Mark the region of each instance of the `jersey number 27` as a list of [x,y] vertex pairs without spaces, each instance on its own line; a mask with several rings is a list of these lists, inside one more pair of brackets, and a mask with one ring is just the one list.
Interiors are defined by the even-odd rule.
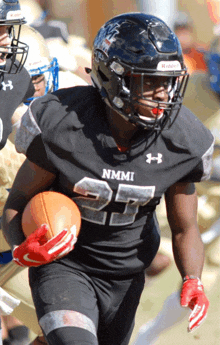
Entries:
[[[112,200],[113,192],[108,183],[108,182],[85,177],[74,185],[74,192],[83,195],[72,199],[76,202],[80,209],[82,218],[87,221],[102,225],[106,225],[107,215],[107,211],[102,211]],[[110,216],[109,225],[114,226],[121,226],[131,224],[133,223],[138,212],[140,206],[144,206],[154,197],[155,191],[155,186],[142,186],[123,184],[119,184],[114,202],[126,203],[125,208],[123,213],[112,212]]]

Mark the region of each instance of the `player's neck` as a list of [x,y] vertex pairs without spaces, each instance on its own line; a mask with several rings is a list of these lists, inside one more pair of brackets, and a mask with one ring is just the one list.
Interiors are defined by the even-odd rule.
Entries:
[[108,107],[107,106],[107,111],[106,111],[108,123],[112,133],[112,135],[119,146],[129,147],[131,144],[132,139],[134,135],[138,130],[136,126],[131,123],[127,121],[119,114]]

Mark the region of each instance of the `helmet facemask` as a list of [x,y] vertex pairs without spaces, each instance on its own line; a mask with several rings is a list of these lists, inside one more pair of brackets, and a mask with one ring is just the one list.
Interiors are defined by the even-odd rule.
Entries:
[[[123,111],[123,115],[127,115],[130,121],[139,125],[145,129],[159,130],[167,124],[171,125],[172,121],[172,114],[176,113],[176,117],[181,106],[187,82],[188,77],[186,78],[179,73],[166,74],[155,72],[155,74],[145,72],[140,74],[136,74],[137,72],[132,71],[123,78],[122,84],[125,84],[124,90],[126,88],[127,97],[123,98],[123,92],[121,99],[124,104],[127,104],[127,109],[120,108],[119,112]],[[157,89],[165,95],[163,100],[153,96]],[[144,107],[146,110],[143,114]],[[149,116],[147,116],[147,112],[149,112]],[[116,107],[115,111],[119,110]]]
[[[45,95],[49,92],[57,91],[59,83],[58,79],[59,67],[58,62],[56,58],[53,58],[51,62],[48,61],[46,64],[32,69],[28,68],[29,73],[32,78],[43,75],[44,76],[45,88],[44,95]],[[25,102],[27,105],[33,100],[38,97],[29,97]]]
[[[10,38],[11,42],[11,44],[6,47],[2,47],[0,45],[0,56],[4,57],[5,56],[7,55],[6,59],[11,62],[6,65],[6,61],[5,59],[5,63],[0,65],[0,73],[17,74],[15,73],[21,72],[20,71],[24,65],[28,54],[28,49],[29,49],[27,44],[19,40],[20,32],[20,25],[17,31],[17,36],[15,32],[14,26],[10,26],[9,31]],[[7,52],[6,54],[6,49],[7,47]]]
[[[168,124],[171,125],[177,116],[182,104],[183,98],[188,80],[188,74],[185,70],[164,72],[156,70],[140,71],[136,69],[132,69],[124,64],[115,61],[111,62],[101,69],[106,71],[106,75],[99,70],[101,80],[101,93],[105,101],[111,108],[119,113],[127,120],[145,129],[154,130],[160,130]],[[162,101],[146,97],[146,80],[152,84],[152,92],[154,88],[154,83],[158,84],[156,79],[161,80],[162,87],[164,84],[167,95],[167,101]],[[145,106],[153,112],[155,117],[147,117],[138,112],[139,106]],[[139,82],[137,95],[137,82],[135,81],[138,77]],[[97,80],[93,80],[94,84],[96,85]],[[112,87],[114,84],[116,87]]]
[[[26,23],[26,21],[20,7],[19,0],[2,0],[0,3],[0,23],[1,33],[0,54],[1,63],[0,66],[0,73],[16,74],[21,70],[26,60],[28,52],[28,45],[25,43],[20,41],[20,34],[21,26]],[[8,34],[6,39],[5,30],[6,30]],[[4,29],[2,31],[2,26]]]

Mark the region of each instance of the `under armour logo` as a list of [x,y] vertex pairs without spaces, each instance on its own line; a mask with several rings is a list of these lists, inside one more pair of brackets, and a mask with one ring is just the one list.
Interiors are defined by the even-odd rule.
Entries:
[[2,84],[2,88],[5,92],[8,86],[9,87],[11,91],[13,89],[13,85],[11,80],[8,80],[8,84],[6,84],[3,80]]
[[150,164],[151,164],[152,161],[156,161],[158,165],[159,164],[162,163],[162,154],[160,153],[158,153],[157,157],[153,157],[151,153],[150,153],[146,155],[147,159],[146,162]]

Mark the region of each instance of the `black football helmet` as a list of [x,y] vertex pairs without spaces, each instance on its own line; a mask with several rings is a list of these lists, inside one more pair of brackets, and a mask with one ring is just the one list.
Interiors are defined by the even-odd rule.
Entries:
[[[20,31],[21,25],[27,23],[22,13],[19,2],[18,0],[0,0],[0,26],[6,26],[10,36],[11,44],[6,47],[0,45],[0,58],[6,61],[0,65],[0,73],[16,73],[20,71],[24,64],[28,53],[28,45],[24,43],[19,41]],[[5,60],[4,57],[6,54],[6,49],[7,47],[7,57]],[[19,27],[17,31],[14,27],[15,25]],[[15,60],[18,59],[19,61]]]
[[[141,128],[159,130],[164,127],[167,122],[172,123],[179,111],[182,104],[184,94],[188,79],[188,73],[183,61],[182,50],[178,39],[169,27],[160,19],[154,16],[141,13],[127,13],[117,16],[111,19],[102,26],[94,40],[92,55],[92,68],[90,71],[91,78],[94,84],[99,90],[104,100],[111,108],[119,113],[125,118],[131,122],[141,126]],[[150,78],[165,77],[169,82],[167,102],[151,101],[151,108],[155,108],[157,114],[163,113],[162,119],[158,114],[156,119],[145,118],[136,112],[135,105],[138,101],[132,90],[134,89],[134,80],[137,75],[139,77],[141,86],[141,95],[139,99],[149,100],[144,95],[144,89],[143,87],[146,76]]]

